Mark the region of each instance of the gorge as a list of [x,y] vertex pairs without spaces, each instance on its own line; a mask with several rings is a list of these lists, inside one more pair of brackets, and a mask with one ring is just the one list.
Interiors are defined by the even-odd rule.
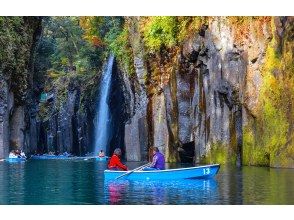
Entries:
[[[79,17],[0,17],[0,43],[1,47],[0,66],[0,158],[6,158],[10,150],[22,149],[28,154],[50,152],[70,152],[76,155],[99,151],[103,142],[109,147],[104,149],[110,155],[116,147],[122,148],[124,159],[128,161],[141,161],[148,160],[150,146],[157,146],[170,162],[217,163],[234,165],[249,165],[294,168],[294,109],[293,105],[294,97],[293,56],[294,17]],[[99,142],[95,136],[106,136],[107,132],[109,139]],[[102,81],[103,73],[110,73],[108,80]],[[108,70],[102,71],[106,65]]]

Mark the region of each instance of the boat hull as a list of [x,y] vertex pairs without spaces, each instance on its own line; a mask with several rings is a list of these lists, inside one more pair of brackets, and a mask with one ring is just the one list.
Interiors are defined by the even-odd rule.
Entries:
[[25,162],[27,160],[24,158],[9,158],[5,159],[5,162],[14,163],[15,163]]
[[100,158],[96,156],[88,156],[82,157],[74,156],[70,156],[58,155],[60,156],[52,155],[32,155],[30,159],[37,160],[89,160],[93,159],[99,161],[107,161],[108,159],[108,157]]
[[[131,173],[120,178],[118,179],[131,180],[170,180],[187,179],[191,179],[210,178],[216,175],[221,165],[217,164],[213,164],[215,165],[210,165],[195,167],[186,168],[174,169],[165,170],[145,171],[135,171]],[[128,172],[124,171],[119,171],[105,170],[104,173],[105,180],[114,180],[118,177]]]
[[67,156],[61,156],[63,155],[58,156],[54,155],[39,155],[41,156],[36,155],[32,155],[30,159],[37,160],[50,160],[63,159],[67,159],[71,158]]
[[109,158],[105,156],[106,157],[97,157],[95,158],[97,162],[98,161],[107,161]]

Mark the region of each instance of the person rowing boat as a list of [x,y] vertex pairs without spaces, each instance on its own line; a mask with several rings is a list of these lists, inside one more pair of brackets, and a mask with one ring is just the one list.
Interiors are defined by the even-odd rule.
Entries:
[[159,151],[158,147],[154,147],[152,148],[153,152],[153,157],[152,162],[150,166],[144,168],[143,171],[160,170],[164,170],[165,168],[165,159],[164,155],[160,152]]

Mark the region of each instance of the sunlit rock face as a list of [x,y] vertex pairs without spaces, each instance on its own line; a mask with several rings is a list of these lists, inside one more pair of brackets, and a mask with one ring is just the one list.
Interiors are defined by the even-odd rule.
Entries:
[[132,39],[134,59],[134,63],[135,73],[131,78],[127,72],[123,72],[123,77],[127,94],[126,102],[129,106],[128,119],[125,124],[124,133],[124,140],[126,152],[126,159],[130,161],[138,161],[147,159],[148,145],[148,128],[147,107],[148,103],[146,83],[146,76],[147,72],[144,57],[144,51],[143,47],[138,30],[138,17],[133,17],[128,20],[131,24],[130,29],[130,34]]
[[[132,89],[134,103],[145,103],[140,105],[134,105],[135,113],[131,117],[125,128],[126,134],[125,139],[127,154],[140,154],[138,127],[139,112],[147,116],[148,147],[157,146],[166,156],[168,161],[179,161],[179,154],[192,156],[194,162],[216,163],[230,163],[235,165],[248,164],[247,155],[242,154],[248,154],[248,135],[244,129],[249,127],[253,139],[262,134],[255,131],[259,125],[254,125],[256,119],[262,118],[261,110],[263,106],[260,98],[264,84],[264,68],[268,61],[266,55],[274,37],[277,44],[291,32],[292,18],[274,18],[266,17],[255,19],[250,22],[243,18],[209,17],[208,21],[199,32],[188,36],[179,48],[171,49],[147,56],[138,58],[138,53],[134,52],[136,72],[136,83],[140,82],[136,89]],[[266,162],[267,166],[291,166],[291,160],[288,156],[284,165],[280,162],[272,163]],[[140,38],[137,28],[133,28],[131,39]],[[146,81],[140,79],[141,75],[145,63]],[[146,109],[144,92],[147,92],[147,113]],[[258,160],[253,162],[251,158],[250,164],[258,164]],[[255,154],[256,150],[250,148],[251,154]],[[184,149],[186,145],[194,149]],[[136,156],[130,160],[136,160],[140,156]],[[265,146],[270,142],[265,141]],[[132,27],[137,24],[133,22]],[[132,78],[130,83],[134,83]],[[193,155],[188,155],[188,151]]]
[[125,78],[126,86],[129,96],[128,101],[130,108],[130,116],[129,120],[125,123],[125,135],[126,159],[132,161],[138,161],[142,159],[146,159],[146,153],[148,141],[147,130],[147,105],[148,101],[146,93],[146,88],[144,84],[144,75],[146,72],[144,65],[143,59],[139,57],[135,57],[136,76],[136,80],[132,81]]

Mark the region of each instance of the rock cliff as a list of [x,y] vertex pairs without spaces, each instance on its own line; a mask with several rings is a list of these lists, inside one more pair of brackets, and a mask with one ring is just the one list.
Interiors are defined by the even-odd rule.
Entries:
[[[149,148],[154,145],[163,152],[169,162],[217,163],[239,165],[253,165],[279,167],[294,167],[294,151],[293,132],[294,108],[293,47],[294,21],[293,17],[124,17],[123,39],[127,42],[128,52],[123,56],[117,56],[113,69],[110,97],[109,102],[111,114],[110,152],[116,147],[122,147],[125,160],[132,161],[147,160],[150,156]],[[40,86],[40,77],[34,70],[35,49],[41,32],[40,18],[4,18],[0,20],[2,26],[0,38],[1,45],[5,46],[0,58],[0,158],[7,156],[9,149],[23,148],[27,152],[67,151],[80,155],[92,150],[95,110],[98,95],[101,71],[89,76],[81,76],[74,71],[70,74],[44,79],[44,85]],[[46,93],[46,100],[40,101],[41,92]],[[15,33],[14,38],[8,34]],[[127,59],[128,67],[123,59]]]
[[30,141],[27,139],[30,127],[30,114],[33,112],[30,106],[32,98],[33,78],[34,69],[33,66],[34,57],[38,39],[41,34],[41,17],[0,17],[0,43],[1,47],[0,64],[0,143],[0,158],[5,158],[8,154],[10,149],[24,148],[24,145],[28,146]]
[[[157,146],[165,154],[169,161],[188,161],[212,163],[229,163],[239,165],[262,165],[278,167],[293,167],[293,143],[292,139],[293,109],[293,90],[289,88],[293,81],[293,18],[279,17],[205,17],[198,29],[190,33],[181,41],[172,46],[161,47],[157,52],[146,49],[146,38],[140,29],[143,18],[132,18],[129,24],[129,39],[132,44],[135,73],[127,82],[132,90],[130,98],[131,106],[131,116],[125,127],[125,140],[128,159],[133,160],[147,158],[147,149],[151,146]],[[280,99],[287,96],[287,100]]]

